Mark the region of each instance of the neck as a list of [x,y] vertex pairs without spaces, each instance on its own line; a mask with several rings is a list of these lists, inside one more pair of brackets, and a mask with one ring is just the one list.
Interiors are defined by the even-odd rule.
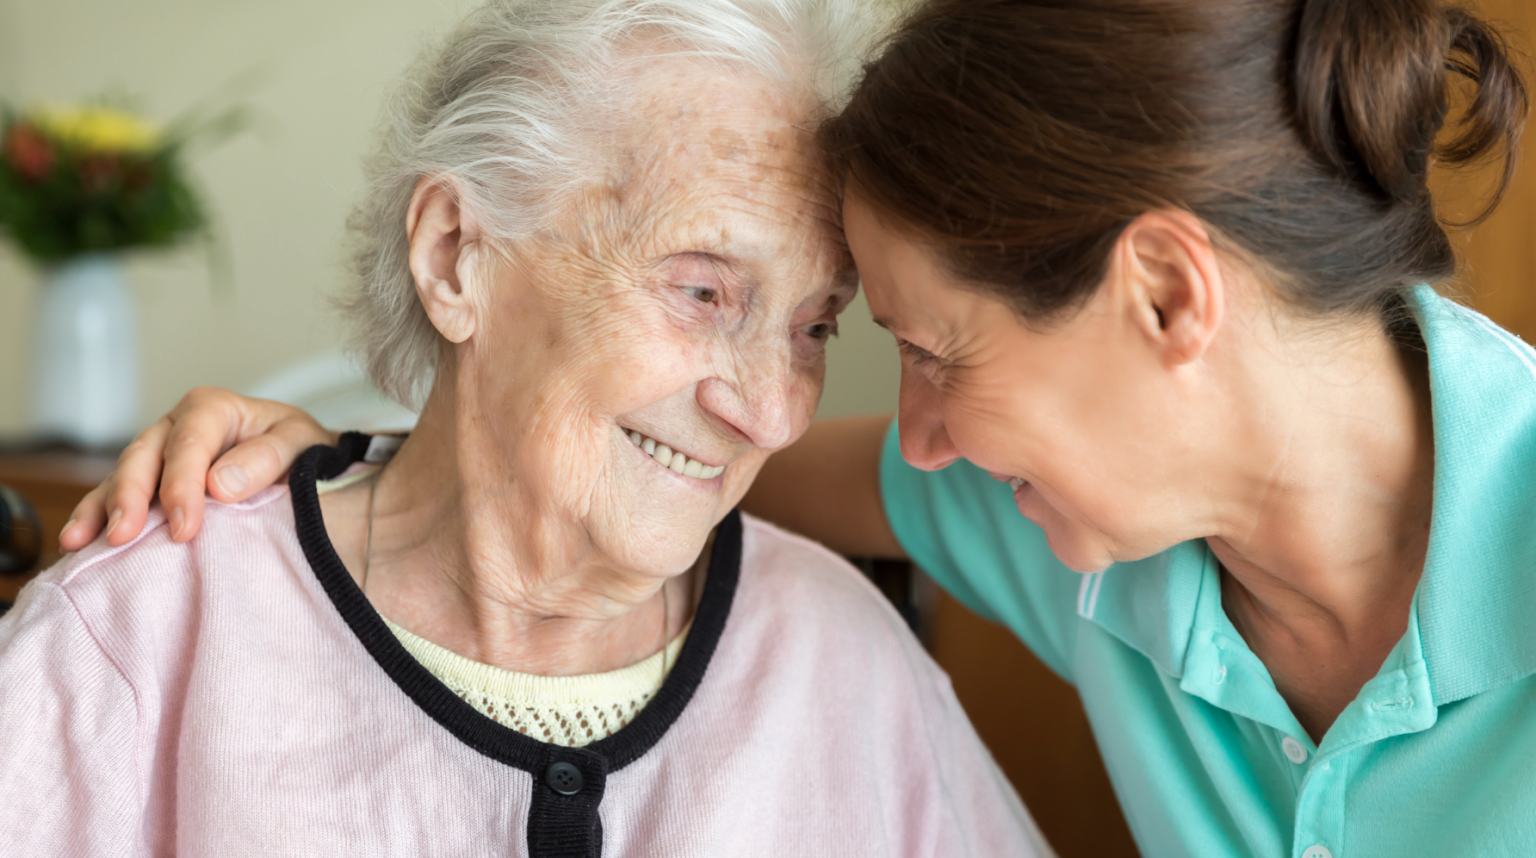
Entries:
[[327,529],[344,563],[381,614],[412,632],[473,660],[514,671],[544,675],[575,675],[605,672],[634,664],[661,650],[689,621],[703,570],[698,564],[686,574],[665,578],[617,568],[597,554],[579,522],[544,503],[519,475],[506,434],[476,432],[474,427],[492,425],[482,415],[456,405],[458,397],[438,395],[439,384],[410,437],[376,480],[371,549],[367,545],[369,483],[365,482],[321,498]]
[[1374,674],[1406,629],[1409,609],[1427,551],[1432,500],[1434,457],[1426,355],[1398,344],[1375,322],[1351,331],[1333,331],[1321,350],[1317,339],[1303,339],[1308,358],[1287,354],[1281,337],[1239,373],[1235,413],[1260,416],[1232,433],[1215,472],[1234,475],[1219,495],[1220,523],[1207,541],[1224,568],[1223,604],[1234,625],[1268,667],[1304,725],[1318,737]]

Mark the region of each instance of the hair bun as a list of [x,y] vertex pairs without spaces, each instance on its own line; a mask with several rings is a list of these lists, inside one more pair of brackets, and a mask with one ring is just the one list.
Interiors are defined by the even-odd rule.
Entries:
[[[1527,110],[1527,93],[1500,34],[1470,13],[1435,0],[1301,0],[1294,49],[1293,80],[1297,120],[1304,139],[1315,154],[1350,178],[1374,189],[1390,203],[1420,201],[1428,194],[1426,182],[1432,155],[1453,166],[1464,165],[1505,147],[1505,177],[1494,199],[1479,219],[1488,215],[1509,184]],[[1457,72],[1477,83],[1477,95],[1459,125],[1456,137],[1436,151],[1435,141],[1447,114],[1447,71]]]

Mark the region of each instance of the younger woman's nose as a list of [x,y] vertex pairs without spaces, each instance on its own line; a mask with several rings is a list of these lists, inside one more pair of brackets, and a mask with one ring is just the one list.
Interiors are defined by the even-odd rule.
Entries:
[[939,392],[933,384],[919,373],[903,368],[898,416],[901,451],[904,459],[913,466],[926,471],[936,471],[948,466],[961,457],[950,437],[943,419]]

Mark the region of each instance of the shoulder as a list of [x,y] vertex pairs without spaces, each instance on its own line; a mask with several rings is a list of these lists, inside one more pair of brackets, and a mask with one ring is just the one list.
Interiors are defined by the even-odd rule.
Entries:
[[869,579],[846,559],[814,541],[748,515],[743,515],[742,573],[744,586],[750,587],[757,598],[782,599],[799,611],[834,612],[848,619],[865,621],[883,627],[893,623],[905,630],[905,623]]
[[730,672],[759,692],[771,687],[787,699],[798,699],[810,691],[888,700],[893,706],[912,706],[929,713],[944,710],[951,695],[948,680],[895,609],[866,576],[842,557],[813,541],[744,515],[740,578],[727,627],[724,664],[735,666]]
[[769,564],[783,569],[788,573],[813,574],[817,572],[830,572],[837,577],[862,577],[858,571],[844,558],[811,539],[790,532],[759,518],[743,513],[743,564]]
[[948,679],[922,646],[906,621],[867,576],[842,557],[813,541],[748,516],[743,516],[743,544],[740,580],[729,623],[736,641],[755,654],[749,659],[762,667],[771,662],[781,667],[792,666],[800,681],[816,681],[849,690],[874,684],[887,686],[885,694],[900,686],[936,705],[948,687]]
[[166,569],[189,565],[192,556],[201,549],[223,545],[249,531],[253,526],[264,530],[287,513],[288,491],[286,487],[271,487],[241,503],[223,504],[209,500],[206,511],[204,524],[197,538],[185,543],[177,543],[172,539],[163,509],[157,503],[150,508],[145,526],[138,536],[122,546],[110,546],[102,536],[82,550],[66,556],[37,579],[54,584],[67,591],[82,594],[120,576],[113,575],[119,570],[160,568]]
[[[123,546],[112,547],[102,537],[78,552],[68,555],[29,584],[12,613],[21,616],[41,610],[71,610],[104,647],[125,646],[134,638],[157,638],[193,612],[191,607],[200,597],[202,576],[218,558],[249,558],[257,546],[269,543],[284,530],[292,532],[287,488],[274,486],[239,504],[209,503],[199,536],[183,544],[172,540],[162,508],[153,506],[142,533]],[[64,599],[35,600],[28,598],[28,591],[51,589]]]

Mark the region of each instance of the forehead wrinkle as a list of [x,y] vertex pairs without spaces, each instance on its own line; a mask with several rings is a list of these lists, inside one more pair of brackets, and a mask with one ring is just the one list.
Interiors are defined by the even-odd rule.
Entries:
[[653,98],[627,112],[630,118],[644,118],[651,108],[661,121],[632,122],[612,136],[614,155],[607,180],[589,189],[569,212],[574,222],[567,225],[587,255],[605,271],[628,270],[633,276],[665,255],[692,250],[708,252],[772,278],[798,279],[795,270],[829,271],[834,283],[856,278],[842,232],[838,189],[810,134],[793,124],[788,97],[777,97],[766,89],[745,96],[757,110],[743,109],[742,87],[713,76],[705,83],[736,97],[723,110],[708,112],[698,107],[703,99],[674,87],[653,93]]
[[773,189],[770,194],[733,193],[729,182],[702,181],[692,185],[677,179],[658,183],[634,182],[638,192],[605,201],[611,210],[601,229],[610,245],[624,244],[630,255],[649,258],[691,250],[710,253],[763,271],[804,265],[816,267],[826,264],[828,253],[836,258],[830,263],[840,276],[851,263],[838,224],[827,215],[834,210],[828,205],[808,205],[799,195]]
[[[627,156],[635,168],[628,171],[631,180],[684,165],[689,168],[681,178],[703,179],[711,178],[773,186],[780,190],[800,190],[808,197],[825,197],[830,205],[836,203],[838,190],[811,133],[795,124],[814,112],[812,108],[766,86],[751,87],[718,71],[705,73],[705,79],[684,97],[677,86],[657,88],[645,104],[635,110],[638,115],[660,117],[637,124]],[[711,89],[722,106],[712,111],[707,107]]]
[[[628,175],[623,189],[608,187],[593,190],[575,214],[579,232],[606,242],[626,244],[637,250],[685,237],[705,247],[725,248],[737,232],[756,232],[765,226],[776,227],[798,235],[811,230],[840,248],[844,245],[832,200],[807,200],[802,195],[765,181],[747,182],[736,176],[667,176],[648,171],[646,176]],[[798,237],[793,235],[779,239],[778,243]]]
[[665,157],[651,158],[643,174],[631,174],[630,183],[647,185],[643,195],[652,205],[660,201],[656,198],[675,195],[684,199],[691,197],[725,197],[763,207],[779,215],[810,212],[813,216],[840,226],[840,210],[830,175],[799,158],[788,158],[765,160],[721,159],[710,156],[695,158],[706,145],[687,142]]

